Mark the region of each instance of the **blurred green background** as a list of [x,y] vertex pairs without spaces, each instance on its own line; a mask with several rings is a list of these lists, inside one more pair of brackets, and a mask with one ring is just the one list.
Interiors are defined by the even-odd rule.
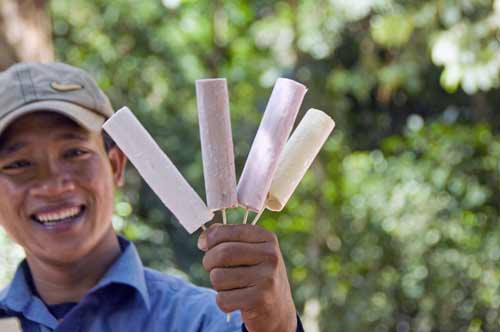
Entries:
[[[241,171],[276,78],[287,77],[303,82],[309,89],[297,122],[310,106],[331,114],[338,126],[282,214],[265,212],[259,225],[277,233],[286,260],[296,303],[308,332],[428,331],[457,332],[500,331],[500,113],[496,110],[500,103],[500,0],[442,0],[420,1],[374,0],[205,1],[179,0],[51,0],[47,4],[56,59],[90,70],[117,108],[128,104],[203,198],[204,190],[194,84],[198,78],[227,77],[229,87],[237,173]],[[196,283],[209,286],[208,277],[201,266],[202,254],[195,247],[196,236],[189,236],[142,181],[133,167],[129,167],[125,188],[116,196],[115,228],[136,242],[145,264],[168,273],[182,275]],[[0,234],[0,285],[5,285],[23,252]],[[231,222],[241,222],[242,211],[229,211]]]

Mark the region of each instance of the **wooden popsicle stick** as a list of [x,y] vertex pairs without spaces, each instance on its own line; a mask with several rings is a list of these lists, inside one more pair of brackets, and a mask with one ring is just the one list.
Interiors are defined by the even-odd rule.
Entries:
[[204,231],[208,230],[207,229],[205,225],[201,225],[202,230]]
[[227,223],[226,209],[222,209],[222,214],[223,224],[226,225]]
[[258,213],[253,220],[251,224],[254,225],[256,225],[259,219],[265,210],[265,208],[264,208],[259,212]]
[[247,224],[248,217],[249,213],[249,209],[247,207],[245,210],[244,220],[243,218],[243,224]]

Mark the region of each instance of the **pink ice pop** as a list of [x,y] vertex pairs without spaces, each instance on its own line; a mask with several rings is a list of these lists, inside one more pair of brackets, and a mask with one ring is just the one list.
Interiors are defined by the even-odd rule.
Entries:
[[263,209],[271,183],[280,155],[289,136],[307,89],[304,85],[289,79],[279,78],[274,87],[263,117],[253,143],[241,176],[238,186],[238,201],[240,205],[255,212],[259,212]]
[[221,210],[238,206],[236,187],[236,180],[232,134],[229,109],[229,98],[226,80],[222,78],[217,79],[204,79],[196,81],[196,89],[200,134],[203,164],[206,195],[208,208],[212,211]]

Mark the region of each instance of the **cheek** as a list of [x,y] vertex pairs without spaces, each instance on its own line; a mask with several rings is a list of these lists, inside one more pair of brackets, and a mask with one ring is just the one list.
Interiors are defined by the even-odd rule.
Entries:
[[96,200],[92,203],[96,204],[97,209],[96,213],[112,213],[113,205],[114,188],[113,175],[108,161],[98,158],[93,157],[76,170],[75,175],[83,189],[89,192],[92,200]]
[[22,207],[25,188],[20,184],[10,179],[0,176],[0,223],[5,229],[9,235],[15,239],[18,239],[16,230],[22,223],[20,211],[23,211]]
[[22,203],[22,197],[25,190],[24,186],[16,181],[0,177],[0,214],[18,211]]

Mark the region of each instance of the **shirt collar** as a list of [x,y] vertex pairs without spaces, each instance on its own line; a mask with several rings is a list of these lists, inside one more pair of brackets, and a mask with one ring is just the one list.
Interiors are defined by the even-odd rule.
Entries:
[[31,300],[33,295],[30,288],[29,283],[26,277],[26,273],[30,273],[25,259],[19,265],[16,270],[14,277],[10,284],[0,292],[0,306],[3,306],[13,311],[22,312],[24,308],[28,305]]
[[[121,254],[108,270],[95,287],[91,289],[89,293],[94,292],[107,286],[113,284],[120,284],[129,286],[137,290],[141,295],[148,310],[150,307],[150,299],[144,274],[144,269],[141,260],[135,247],[131,241],[119,236],[118,239],[122,250]],[[33,301],[33,295],[26,277],[26,273],[30,273],[25,260],[19,264],[12,281],[7,287],[0,292],[0,306],[13,311],[22,312]]]
[[21,313],[30,320],[37,322],[54,330],[57,325],[57,320],[49,313],[47,308],[41,300],[33,295],[27,276],[30,272],[26,261],[24,259],[19,265],[12,281],[5,289],[0,292],[0,307],[9,311]]
[[148,311],[150,307],[150,299],[144,273],[144,267],[137,251],[133,243],[123,237],[117,236],[122,250],[122,253],[109,269],[103,277],[98,283],[90,292],[93,292],[112,284],[120,284],[129,286],[137,290],[141,295]]

